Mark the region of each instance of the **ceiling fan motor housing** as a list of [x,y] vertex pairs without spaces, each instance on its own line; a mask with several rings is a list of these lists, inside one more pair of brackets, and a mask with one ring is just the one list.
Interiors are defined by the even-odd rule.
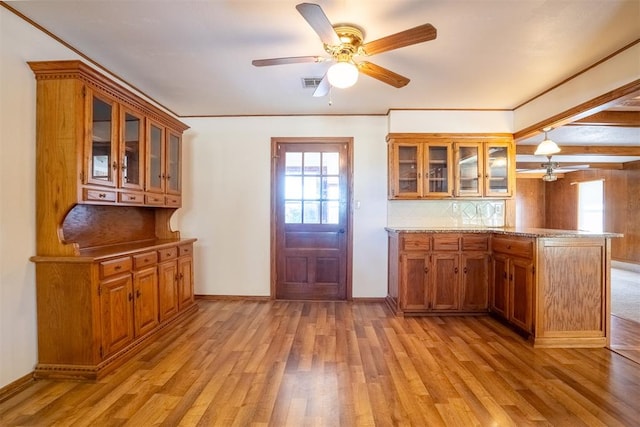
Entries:
[[352,25],[336,25],[334,29],[341,43],[338,45],[332,45],[324,44],[325,51],[331,55],[337,62],[346,62],[350,61],[354,55],[362,55],[363,53],[361,48],[364,37],[364,34],[362,30]]

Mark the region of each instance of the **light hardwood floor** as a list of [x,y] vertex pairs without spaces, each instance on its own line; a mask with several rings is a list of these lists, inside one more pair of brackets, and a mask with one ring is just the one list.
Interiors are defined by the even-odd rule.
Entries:
[[40,380],[0,405],[0,426],[28,425],[95,426],[199,425],[346,426],[378,425],[457,426],[555,425],[560,426],[631,426],[640,424],[640,365],[606,349],[535,349],[515,333],[488,316],[400,318],[391,315],[382,303],[299,302],[279,301],[200,301],[198,313],[163,335],[132,360],[96,383]]

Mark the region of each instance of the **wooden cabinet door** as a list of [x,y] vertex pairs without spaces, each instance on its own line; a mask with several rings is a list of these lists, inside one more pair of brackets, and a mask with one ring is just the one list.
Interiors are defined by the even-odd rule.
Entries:
[[485,181],[484,188],[486,197],[508,197],[512,195],[512,191],[511,162],[511,144],[506,142],[487,142],[485,145]]
[[155,265],[139,271],[134,272],[133,276],[135,325],[135,336],[139,337],[153,330],[159,324],[158,293],[158,273]]
[[177,314],[178,310],[177,272],[177,263],[175,259],[158,265],[159,281],[158,291],[159,293],[159,318],[161,322]]
[[89,90],[87,93],[91,94],[88,109],[87,138],[85,146],[85,158],[84,183],[104,186],[115,187],[118,175],[118,136],[119,132],[117,127],[118,119],[118,104],[112,99],[99,93]]
[[164,127],[160,125],[147,120],[146,172],[145,185],[146,191],[160,193],[164,193],[165,189],[165,180],[166,176],[165,171],[166,167],[165,162],[165,131]]
[[491,283],[492,287],[491,294],[491,310],[506,319],[508,318],[508,305],[509,303],[508,258],[500,254],[494,254],[492,264],[492,274]]
[[193,271],[193,260],[191,256],[178,258],[178,302],[180,311],[194,302],[193,279],[192,269]]
[[455,144],[455,195],[461,197],[479,197],[483,196],[483,188],[484,180],[482,179],[483,165],[484,164],[483,155],[482,142],[460,142]]
[[142,115],[121,108],[121,133],[122,133],[120,146],[119,183],[119,187],[137,190],[144,190],[145,162],[145,138],[144,119]]
[[422,197],[422,175],[423,153],[422,155],[423,144],[419,143],[395,143],[390,145],[389,156],[389,181],[390,198],[407,199],[415,199]]
[[181,136],[168,130],[167,135],[166,160],[165,158],[166,169],[165,173],[166,181],[166,193],[168,194],[181,195]]
[[509,319],[511,322],[527,332],[532,332],[533,291],[533,263],[529,260],[517,258],[511,258],[509,268]]
[[415,253],[405,254],[401,256],[401,296],[400,305],[403,310],[418,310],[423,311],[429,309],[429,294],[430,260],[429,254],[417,252]]
[[423,193],[424,197],[443,198],[450,197],[453,193],[453,164],[451,143],[446,142],[440,143],[427,143],[424,147],[424,158],[423,185]]
[[102,335],[102,355],[103,359],[128,345],[134,338],[133,308],[132,304],[133,300],[133,295],[132,278],[130,274],[126,274],[101,282],[100,287],[100,300]]
[[489,295],[488,288],[489,256],[485,253],[462,253],[462,272],[461,295],[461,310],[478,311],[486,311],[488,308],[488,297]]
[[433,269],[432,280],[431,308],[435,310],[457,310],[459,307],[460,268],[460,257],[458,253],[434,253],[432,256],[432,265]]

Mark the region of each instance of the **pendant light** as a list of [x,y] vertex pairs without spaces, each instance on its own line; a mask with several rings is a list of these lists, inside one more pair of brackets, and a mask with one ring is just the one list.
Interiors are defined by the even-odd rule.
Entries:
[[552,128],[547,127],[543,129],[544,133],[544,139],[537,147],[534,155],[543,155],[548,157],[561,151],[561,150],[555,142],[548,138],[547,134]]

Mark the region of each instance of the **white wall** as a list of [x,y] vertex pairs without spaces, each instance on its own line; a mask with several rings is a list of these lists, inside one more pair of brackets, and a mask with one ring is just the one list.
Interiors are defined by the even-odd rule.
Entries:
[[386,143],[387,126],[385,117],[313,117],[200,118],[183,120],[192,127],[184,135],[184,180],[183,207],[174,218],[179,223],[182,237],[198,237],[195,247],[196,294],[265,296],[270,294],[270,215],[271,137],[325,137],[334,136],[354,138],[354,156],[353,199],[360,202],[360,208],[353,211],[354,242],[353,261],[353,297],[382,297],[386,295]]
[[26,61],[52,59],[77,59],[73,53],[0,6],[0,387],[5,385],[31,372],[37,360],[37,338],[34,265],[29,261],[29,257],[35,254],[35,96],[35,79]]

